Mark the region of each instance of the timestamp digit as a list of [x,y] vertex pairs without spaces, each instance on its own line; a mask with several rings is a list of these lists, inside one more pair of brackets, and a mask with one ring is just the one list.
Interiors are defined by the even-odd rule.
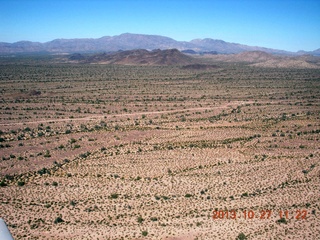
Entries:
[[272,211],[270,210],[263,210],[261,211],[260,212],[260,219],[269,219],[271,215]]
[[248,213],[248,217],[249,219],[253,219],[254,217],[254,212],[251,210],[249,210]]
[[288,219],[289,217],[288,210],[284,211],[280,210],[279,213],[280,219],[284,218]]
[[307,211],[305,210],[296,210],[296,216],[295,217],[297,220],[302,219],[306,219]]
[[268,213],[267,218],[268,220],[271,216],[272,212],[272,210],[266,210],[267,214]]
[[224,218],[224,211],[220,210],[219,213],[219,218],[222,219]]
[[246,209],[244,212],[243,210],[244,216],[244,218],[247,219],[248,218],[249,219],[253,219],[254,217],[254,212],[251,210],[250,209],[247,213]]
[[213,210],[213,219],[218,219],[218,214],[219,212],[215,210],[214,212]]
[[230,213],[230,219],[236,219],[236,211],[235,210],[231,210]]

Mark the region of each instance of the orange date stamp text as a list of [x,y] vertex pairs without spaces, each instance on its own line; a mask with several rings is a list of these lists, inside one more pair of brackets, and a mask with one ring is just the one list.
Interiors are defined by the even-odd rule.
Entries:
[[281,219],[288,219],[303,220],[307,218],[307,214],[308,214],[307,210],[302,210],[297,210],[292,211],[286,210],[280,210],[276,211],[270,210],[257,210],[259,211],[247,210],[240,211],[232,210],[214,210],[213,213],[212,217],[214,220],[225,219],[243,219],[247,220],[252,219],[259,219],[264,220],[269,219],[274,216],[274,214],[280,218]]

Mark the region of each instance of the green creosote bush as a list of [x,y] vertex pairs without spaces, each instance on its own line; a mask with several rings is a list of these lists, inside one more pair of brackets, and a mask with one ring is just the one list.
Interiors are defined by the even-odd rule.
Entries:
[[110,196],[111,199],[117,199],[119,196],[119,194],[117,193],[112,193]]
[[143,216],[141,216],[137,217],[138,224],[139,222],[140,224],[145,220],[141,217]]
[[282,223],[287,224],[287,220],[284,218],[280,218],[282,219],[278,219],[277,222],[278,223]]
[[61,217],[57,217],[54,221],[54,224],[56,224],[64,222],[64,221]]
[[3,179],[0,183],[0,187],[6,187],[7,185],[7,184]]
[[46,150],[46,152],[44,156],[44,157],[48,158],[51,157],[50,151],[48,150]]
[[237,237],[236,240],[246,240],[247,238],[245,234],[241,232]]

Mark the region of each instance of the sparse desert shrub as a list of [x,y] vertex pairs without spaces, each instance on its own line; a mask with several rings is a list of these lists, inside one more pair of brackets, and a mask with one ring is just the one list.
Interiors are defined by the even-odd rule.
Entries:
[[241,197],[248,197],[249,196],[247,192],[246,192],[242,194]]
[[87,153],[83,153],[79,155],[81,158],[86,158],[92,153],[89,152],[85,152]]
[[137,218],[137,222],[141,224],[144,220],[142,217],[143,216],[138,216]]
[[51,157],[50,151],[48,150],[46,150],[46,152],[44,156],[44,157],[48,158]]
[[277,223],[282,223],[287,224],[287,220],[285,218],[281,218],[277,220]]
[[246,240],[247,238],[245,234],[241,232],[237,237],[236,240]]
[[7,184],[3,179],[0,183],[0,187],[6,187],[7,185]]
[[11,181],[14,180],[14,176],[12,175],[6,174],[5,176],[5,180],[6,179]]
[[61,217],[57,217],[54,221],[54,224],[56,224],[64,222],[64,221]]
[[49,169],[43,168],[42,169],[37,171],[38,174],[42,175],[47,173],[51,173],[47,170]]
[[19,186],[24,186],[25,184],[25,182],[23,181],[18,181],[17,184]]
[[28,127],[27,127],[22,131],[27,132],[31,131],[32,130]]
[[44,133],[42,132],[38,132],[37,136],[38,134],[38,137],[40,137],[44,136]]
[[61,167],[61,164],[59,162],[55,161],[54,162],[53,164],[58,167]]
[[119,194],[117,193],[112,193],[110,196],[111,199],[117,199],[119,196]]

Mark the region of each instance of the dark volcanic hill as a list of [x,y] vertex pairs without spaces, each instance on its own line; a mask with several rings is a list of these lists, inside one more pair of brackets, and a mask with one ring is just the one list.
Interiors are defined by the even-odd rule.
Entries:
[[43,43],[24,41],[13,43],[8,43],[0,42],[0,54],[25,53],[37,53],[41,52],[50,53],[82,53],[113,52],[121,50],[146,49],[150,50],[157,49],[171,49],[175,48],[181,51],[186,50],[190,52],[193,51],[196,53],[211,53],[228,54],[239,53],[247,51],[263,51],[268,53],[286,55],[299,54],[297,55],[307,54],[311,54],[313,55],[320,54],[318,49],[312,52],[306,52],[302,51],[298,53],[289,52],[280,50],[261,47],[249,46],[236,43],[231,43],[220,40],[205,38],[207,39],[195,39],[189,42],[183,41],[177,41],[171,38],[162,36],[155,35],[135,34],[127,33],[115,36],[107,36],[95,39],[91,38],[75,39],[58,39]]
[[97,54],[89,56],[84,56],[80,54],[74,54],[69,57],[69,60],[73,62],[84,63],[112,64],[131,65],[183,65],[195,63],[195,59],[182,53],[176,49],[162,50],[158,49],[156,50],[150,51],[143,49],[138,49],[136,50],[121,51],[114,53],[109,53]]

